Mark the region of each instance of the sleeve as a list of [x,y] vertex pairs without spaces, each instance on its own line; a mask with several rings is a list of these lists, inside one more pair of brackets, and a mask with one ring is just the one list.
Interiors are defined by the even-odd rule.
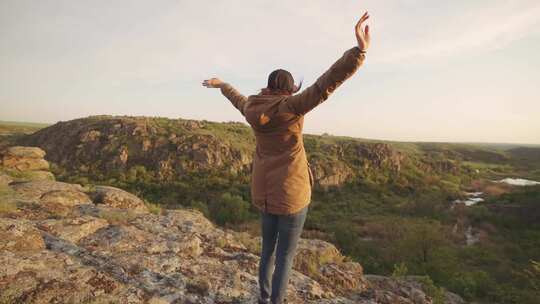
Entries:
[[244,111],[244,107],[247,102],[247,98],[241,94],[233,87],[229,84],[228,83],[224,83],[220,88],[221,92],[233,105],[236,108],[245,116]]
[[287,110],[298,115],[303,115],[310,111],[328,98],[330,94],[334,92],[343,82],[353,75],[362,64],[365,58],[365,53],[361,52],[358,47],[353,47],[345,52],[328,70],[319,77],[315,83],[298,94],[288,98],[285,104]]

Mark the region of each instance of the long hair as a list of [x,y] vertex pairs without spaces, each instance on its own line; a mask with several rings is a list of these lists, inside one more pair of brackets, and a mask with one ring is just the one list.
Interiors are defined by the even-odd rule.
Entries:
[[293,77],[291,73],[287,71],[282,69],[278,69],[269,74],[267,87],[262,89],[260,94],[265,95],[291,95],[297,92],[301,89],[302,85],[302,81],[300,81],[298,85],[295,85]]

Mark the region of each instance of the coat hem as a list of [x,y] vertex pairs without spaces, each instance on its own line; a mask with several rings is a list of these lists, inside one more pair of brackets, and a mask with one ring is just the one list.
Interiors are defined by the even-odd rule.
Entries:
[[298,212],[307,206],[311,203],[311,200],[307,200],[309,201],[301,204],[294,204],[295,208],[293,209],[276,209],[271,207],[271,204],[266,204],[266,200],[263,200],[261,205],[258,204],[253,201],[252,204],[258,209],[262,212],[278,215],[290,215]]

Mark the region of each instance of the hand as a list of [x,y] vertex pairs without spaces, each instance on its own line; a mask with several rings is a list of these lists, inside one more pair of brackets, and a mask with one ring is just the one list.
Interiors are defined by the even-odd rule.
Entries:
[[360,50],[365,51],[369,48],[370,42],[370,38],[369,25],[365,25],[365,29],[362,29],[362,25],[369,17],[368,12],[365,12],[357,23],[355,27],[355,32],[358,44],[358,46]]
[[208,88],[220,88],[221,86],[224,82],[218,78],[209,78],[211,79],[204,80],[202,84],[204,86]]

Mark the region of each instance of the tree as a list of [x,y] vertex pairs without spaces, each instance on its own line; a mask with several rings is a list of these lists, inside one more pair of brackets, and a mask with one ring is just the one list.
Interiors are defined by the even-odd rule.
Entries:
[[418,221],[406,221],[401,229],[403,229],[403,235],[397,244],[400,254],[408,260],[423,269],[430,263],[433,262],[434,256],[434,252],[446,242],[442,225],[438,221],[424,220]]

